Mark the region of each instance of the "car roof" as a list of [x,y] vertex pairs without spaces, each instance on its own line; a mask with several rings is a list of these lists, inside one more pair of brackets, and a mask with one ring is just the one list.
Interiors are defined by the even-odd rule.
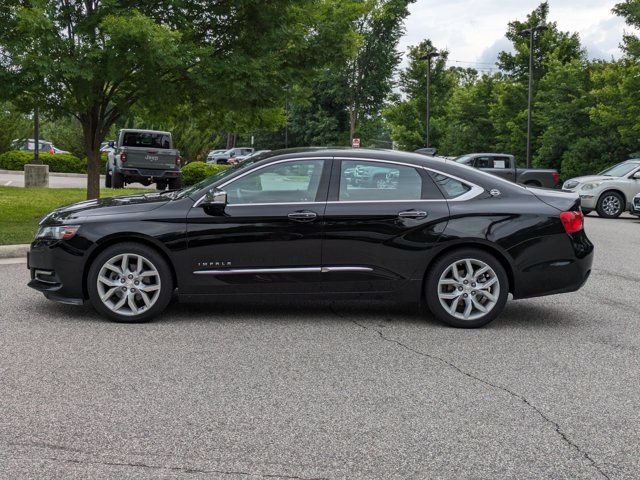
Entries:
[[158,133],[171,135],[171,132],[165,131],[156,130],[144,129],[122,129],[119,131],[126,132],[135,132],[154,133]]
[[506,153],[490,152],[481,152],[479,153],[472,153],[460,155],[455,158],[464,157],[471,157],[476,156],[491,155],[510,156],[514,156],[511,154]]

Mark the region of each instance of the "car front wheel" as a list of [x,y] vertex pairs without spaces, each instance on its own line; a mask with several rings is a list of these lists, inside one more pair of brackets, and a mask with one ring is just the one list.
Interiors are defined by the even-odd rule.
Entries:
[[151,248],[135,243],[123,243],[109,247],[98,255],[91,265],[87,280],[87,287],[92,305],[99,313],[112,320],[125,323],[133,323],[149,321],[162,312],[171,300],[173,289],[173,281],[170,269],[163,257]]
[[509,287],[507,275],[504,268],[498,260],[490,254],[476,249],[461,249],[449,253],[438,259],[430,269],[426,281],[426,297],[429,308],[436,317],[451,326],[465,328],[475,328],[483,326],[495,319],[503,311],[508,295]]
[[597,208],[598,216],[606,218],[616,218],[620,216],[624,208],[624,199],[618,192],[605,192],[598,201]]

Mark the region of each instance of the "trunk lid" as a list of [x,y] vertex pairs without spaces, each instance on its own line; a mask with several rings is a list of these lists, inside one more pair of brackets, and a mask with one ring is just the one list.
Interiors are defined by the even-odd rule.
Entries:
[[562,212],[571,210],[576,211],[580,210],[580,199],[577,193],[557,191],[557,190],[546,189],[530,187],[526,187],[530,192],[543,202],[557,209]]

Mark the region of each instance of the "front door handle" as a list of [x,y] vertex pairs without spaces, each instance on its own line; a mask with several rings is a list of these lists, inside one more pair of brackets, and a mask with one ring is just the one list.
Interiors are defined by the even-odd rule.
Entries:
[[413,209],[411,210],[402,211],[398,213],[398,217],[402,218],[417,219],[422,219],[427,217],[428,213],[426,211],[422,211]]
[[303,222],[307,222],[312,221],[317,218],[317,214],[314,212],[306,210],[300,211],[292,212],[288,214],[288,218],[295,221]]

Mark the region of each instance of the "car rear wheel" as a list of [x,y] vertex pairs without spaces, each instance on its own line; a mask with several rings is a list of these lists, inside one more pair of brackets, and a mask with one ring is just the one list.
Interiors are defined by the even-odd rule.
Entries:
[[624,209],[624,198],[618,192],[604,192],[599,199],[597,205],[597,211],[599,216],[606,218],[616,218],[620,216]]
[[116,322],[133,323],[149,321],[162,312],[170,302],[173,290],[173,279],[166,261],[154,249],[135,243],[121,243],[108,248],[96,257],[90,268],[87,280],[87,286],[91,303],[100,314]]
[[124,188],[124,177],[121,173],[116,170],[113,170],[111,176],[112,187],[115,189],[119,189]]
[[428,306],[432,313],[441,320],[451,326],[465,328],[475,328],[483,326],[495,319],[503,311],[508,295],[509,287],[507,274],[499,261],[489,253],[475,249],[461,249],[449,253],[438,259],[429,270],[426,283],[426,297]]
[[176,178],[172,178],[168,180],[168,189],[171,190],[177,190],[182,188],[182,180],[181,176]]
[[157,180],[156,183],[156,188],[158,191],[162,191],[166,190],[167,186],[167,181],[165,180]]
[[107,166],[105,176],[105,188],[112,188],[112,174],[107,164]]

